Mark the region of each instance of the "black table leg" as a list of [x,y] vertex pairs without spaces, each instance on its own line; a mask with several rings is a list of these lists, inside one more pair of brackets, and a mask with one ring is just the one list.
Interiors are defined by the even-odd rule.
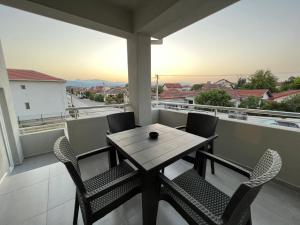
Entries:
[[155,225],[156,223],[159,200],[160,184],[158,177],[158,172],[152,172],[154,173],[148,172],[150,173],[145,174],[143,178],[143,182],[142,203],[143,221],[143,225]]

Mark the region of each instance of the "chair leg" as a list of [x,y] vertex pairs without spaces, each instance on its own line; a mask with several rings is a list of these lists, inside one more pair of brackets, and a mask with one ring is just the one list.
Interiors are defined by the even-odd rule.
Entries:
[[113,150],[109,151],[109,164],[110,168],[115,167],[117,165],[116,154],[116,150]]
[[[215,169],[214,160],[210,160],[211,169],[211,173],[214,174],[215,174]],[[214,154],[214,144],[212,143],[211,142],[209,152],[212,154]]]
[[250,218],[247,223],[246,225],[252,225],[252,221],[251,218]]
[[165,168],[163,168],[162,170],[161,168],[161,173],[164,174],[164,172]]
[[73,225],[77,225],[78,219],[79,204],[77,196],[77,194],[75,194],[75,201],[74,210],[73,221]]

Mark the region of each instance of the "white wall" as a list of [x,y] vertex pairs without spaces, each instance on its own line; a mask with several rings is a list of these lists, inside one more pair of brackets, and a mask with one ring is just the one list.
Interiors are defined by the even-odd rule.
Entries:
[[[16,113],[20,120],[33,119],[40,118],[43,113],[43,118],[50,117],[59,116],[64,113],[67,106],[65,82],[47,82],[25,81],[10,81],[10,85],[12,92],[14,105]],[[30,109],[26,109],[25,104],[28,101],[30,105]],[[22,89],[20,85],[25,85],[26,89]]]

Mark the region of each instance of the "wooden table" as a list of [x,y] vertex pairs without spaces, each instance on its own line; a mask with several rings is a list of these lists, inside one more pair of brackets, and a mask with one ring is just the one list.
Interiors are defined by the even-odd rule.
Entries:
[[[107,135],[107,139],[110,144],[116,147],[117,151],[132,162],[135,166],[141,170],[143,174],[143,191],[142,195],[143,209],[143,225],[155,225],[159,198],[160,184],[157,176],[160,170],[176,161],[186,155],[198,149],[207,143],[207,139],[179,130],[159,124],[153,124],[147,126],[141,127],[113,134]],[[154,131],[159,133],[159,138],[155,140],[149,139],[149,132]]]

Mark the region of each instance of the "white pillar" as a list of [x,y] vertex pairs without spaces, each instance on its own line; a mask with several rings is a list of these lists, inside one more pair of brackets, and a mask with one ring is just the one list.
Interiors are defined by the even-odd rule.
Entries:
[[129,99],[135,114],[137,124],[142,125],[152,124],[151,105],[151,39],[150,35],[138,33],[127,39],[128,68],[129,94]]
[[9,83],[8,76],[4,59],[3,50],[2,52],[1,41],[0,44],[0,93],[1,121],[2,121],[0,129],[0,138],[4,139],[6,146],[5,155],[7,150],[9,155],[6,155],[10,162],[11,166],[19,164],[23,161],[23,154],[20,141],[19,134],[19,129],[17,120],[13,104],[13,100],[11,95],[11,91]]

